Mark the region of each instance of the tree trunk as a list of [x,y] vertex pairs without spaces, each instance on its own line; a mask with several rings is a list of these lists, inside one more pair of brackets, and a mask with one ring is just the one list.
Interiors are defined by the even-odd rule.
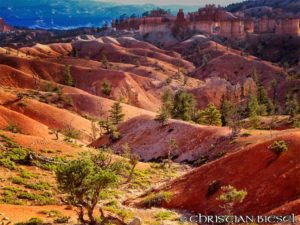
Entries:
[[126,182],[127,183],[129,183],[131,180],[134,172],[135,166],[133,166],[131,170],[128,178]]
[[92,225],[96,225],[96,221],[93,215],[94,209],[93,207],[89,207],[88,209],[88,213],[87,211],[90,222],[89,224]]

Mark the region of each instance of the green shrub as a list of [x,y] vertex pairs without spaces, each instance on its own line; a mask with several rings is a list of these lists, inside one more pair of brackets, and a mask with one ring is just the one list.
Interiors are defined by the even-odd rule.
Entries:
[[203,155],[205,156],[200,156],[199,159],[198,159],[194,162],[194,166],[200,166],[204,164],[209,160],[209,156],[207,155]]
[[46,205],[53,204],[55,201],[49,197],[47,193],[41,194],[43,195],[37,194],[26,192],[25,191],[20,193],[19,192],[18,197],[19,199],[23,199],[27,200],[34,201],[38,204],[41,205]]
[[172,195],[170,192],[162,192],[160,193],[155,194],[151,194],[146,198],[144,199],[143,204],[146,207],[160,206],[163,202],[167,202],[171,199]]
[[280,141],[276,141],[268,147],[271,150],[276,154],[279,155],[283,153],[284,152],[288,151],[288,147],[285,141],[281,140]]
[[173,219],[176,214],[173,212],[165,211],[161,211],[163,212],[159,212],[154,216],[156,220],[163,221]]
[[38,213],[43,214],[48,216],[46,217],[57,217],[61,216],[61,212],[57,210],[43,210]]
[[43,224],[43,220],[39,218],[35,218],[35,217],[30,219],[26,222],[23,222],[17,223],[14,225],[41,225]]
[[48,190],[52,187],[51,186],[49,183],[45,182],[41,182],[43,181],[37,183],[31,184],[26,184],[25,187],[30,189],[37,190]]
[[131,219],[134,215],[133,214],[131,211],[127,210],[124,208],[117,207],[113,206],[107,206],[103,208],[105,209],[103,210],[108,211],[116,215],[123,221]]
[[23,185],[27,185],[27,179],[20,177],[13,177],[11,180],[13,184]]
[[68,223],[70,219],[70,217],[66,216],[60,216],[54,220],[54,223],[62,224],[63,223]]
[[34,178],[37,176],[33,174],[30,172],[30,171],[22,169],[20,172],[20,177],[22,178],[29,179]]
[[8,158],[0,158],[0,166],[2,166],[11,170],[15,170],[16,168],[16,164]]
[[242,134],[241,133],[241,137],[247,137],[251,136],[251,133],[247,132],[246,132]]
[[6,130],[11,132],[14,133],[21,133],[21,127],[20,129],[19,125],[12,123],[10,123],[6,128]]
[[226,155],[226,152],[225,151],[221,151],[217,153],[215,157],[218,158],[220,158]]
[[71,127],[67,126],[67,127],[63,129],[62,133],[63,133],[65,137],[65,141],[70,142],[71,142],[71,139],[77,139],[81,136],[80,135],[79,131],[78,131]]
[[7,151],[5,156],[11,160],[12,161],[18,163],[22,163],[20,164],[26,163],[28,155],[28,151],[26,149],[19,147],[17,148],[13,148],[8,151]]

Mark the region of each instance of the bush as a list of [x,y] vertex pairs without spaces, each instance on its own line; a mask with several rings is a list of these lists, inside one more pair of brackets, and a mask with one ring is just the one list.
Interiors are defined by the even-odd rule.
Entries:
[[23,178],[19,177],[13,177],[12,180],[13,185],[14,184],[23,185],[27,185],[27,180]]
[[37,177],[29,171],[22,169],[20,172],[20,177],[22,178],[29,179]]
[[6,130],[11,132],[14,133],[21,133],[21,128],[16,124],[10,123],[6,128]]
[[209,160],[209,156],[207,155],[203,155],[205,156],[200,156],[199,159],[198,159],[194,162],[194,166],[200,166],[204,164]]
[[173,212],[165,211],[161,211],[163,212],[159,212],[154,216],[156,220],[163,221],[173,219],[176,214]]
[[146,207],[160,206],[163,202],[167,202],[171,199],[172,195],[170,192],[163,192],[155,194],[151,194],[143,201],[143,205]]
[[17,223],[14,225],[41,225],[43,224],[43,220],[39,218],[34,218],[36,217],[32,218],[26,222],[23,222]]
[[5,156],[15,163],[26,164],[27,159],[28,155],[28,151],[26,149],[19,147],[17,148],[13,148],[8,151],[7,152]]
[[27,192],[20,192],[17,197],[20,199],[30,200],[31,201],[35,201],[37,204],[42,205],[47,205],[54,204],[55,201],[54,200],[50,198],[49,194],[45,193],[41,195],[40,194],[36,194]]
[[61,216],[57,218],[54,220],[54,223],[59,223],[60,224],[64,223],[68,223],[70,219],[70,217],[66,216]]
[[2,166],[11,170],[15,170],[16,168],[16,164],[8,158],[0,158],[0,166]]
[[112,84],[108,81],[104,80],[104,81],[101,85],[101,93],[105,96],[110,96],[110,95],[112,91]]
[[51,186],[49,183],[40,181],[40,182],[32,184],[26,184],[25,187],[30,189],[37,190],[48,190],[52,187]]
[[246,132],[242,134],[241,133],[241,137],[247,137],[251,136],[251,133],[247,132]]
[[268,147],[271,150],[276,154],[279,155],[283,153],[284,152],[288,151],[288,147],[285,141],[281,140],[282,141],[276,141]]
[[74,128],[67,126],[69,127],[66,127],[63,131],[63,133],[65,137],[65,141],[71,142],[71,139],[77,139],[81,136],[80,135],[79,131],[75,130]]

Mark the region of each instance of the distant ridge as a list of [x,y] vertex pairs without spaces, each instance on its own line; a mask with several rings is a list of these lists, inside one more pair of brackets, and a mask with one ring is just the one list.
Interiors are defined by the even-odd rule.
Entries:
[[247,9],[259,7],[265,7],[263,6],[271,7],[275,9],[281,9],[285,12],[300,13],[300,0],[249,0],[243,2],[230,4],[225,8],[229,11],[234,12]]

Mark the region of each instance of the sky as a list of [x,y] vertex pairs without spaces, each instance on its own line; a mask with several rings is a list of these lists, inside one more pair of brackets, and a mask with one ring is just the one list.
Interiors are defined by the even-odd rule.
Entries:
[[106,2],[113,2],[125,4],[144,4],[149,3],[159,5],[201,5],[210,4],[223,5],[227,5],[231,3],[239,2],[242,0],[103,0]]

